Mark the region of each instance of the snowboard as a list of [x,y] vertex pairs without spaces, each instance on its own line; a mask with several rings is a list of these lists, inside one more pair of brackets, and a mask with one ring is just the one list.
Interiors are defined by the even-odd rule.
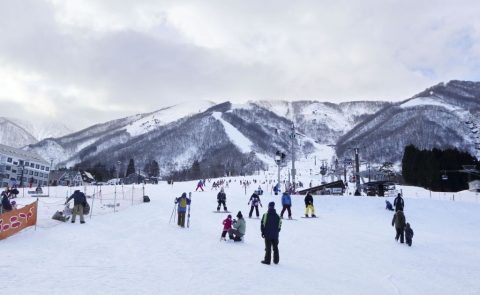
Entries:
[[299,219],[291,218],[283,218],[281,219],[282,221],[287,220],[296,221]]
[[307,217],[303,216],[301,218],[309,219],[312,218],[314,219],[319,217]]
[[213,213],[233,213],[230,211],[213,211]]

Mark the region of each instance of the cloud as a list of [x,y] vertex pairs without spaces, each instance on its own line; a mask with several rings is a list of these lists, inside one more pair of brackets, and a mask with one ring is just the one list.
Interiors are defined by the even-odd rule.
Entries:
[[203,99],[244,101],[250,99],[317,99],[335,102],[356,99],[375,99],[394,100],[405,99],[433,84],[454,79],[478,80],[480,60],[480,5],[471,0],[449,1],[383,1],[377,0],[355,1],[221,1],[162,1],[144,0],[130,1],[112,0],[26,1],[4,1],[0,3],[0,76],[3,85],[0,90],[0,104],[15,105],[19,115],[37,118],[54,118],[65,122],[75,129],[102,121],[159,108],[180,102]]

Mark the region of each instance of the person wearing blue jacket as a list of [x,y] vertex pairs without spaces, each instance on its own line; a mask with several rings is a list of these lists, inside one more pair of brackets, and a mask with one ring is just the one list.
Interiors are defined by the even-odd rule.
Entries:
[[187,195],[185,192],[178,198],[176,198],[175,203],[179,205],[177,206],[178,218],[178,225],[181,227],[185,227],[185,217],[187,210],[187,206],[189,206],[191,202],[191,201],[188,197],[187,199]]
[[280,233],[282,223],[280,217],[276,212],[274,202],[270,202],[268,206],[268,211],[263,216],[261,222],[261,234],[265,241],[265,258],[261,263],[269,265],[271,261],[271,251],[273,247],[273,262],[278,265],[279,261],[279,251],[278,247],[279,241],[279,231]]
[[84,210],[87,203],[86,197],[84,193],[79,190],[75,190],[73,194],[66,200],[65,205],[71,200],[73,199],[74,201],[74,207],[73,209],[71,223],[75,223],[76,215],[80,215],[80,223],[83,224],[85,223],[84,216]]
[[291,200],[291,196],[287,193],[289,192],[284,192],[281,199],[283,208],[281,212],[280,217],[283,218],[283,215],[286,210],[288,211],[288,218],[290,219],[292,218],[291,209],[291,204],[292,206]]

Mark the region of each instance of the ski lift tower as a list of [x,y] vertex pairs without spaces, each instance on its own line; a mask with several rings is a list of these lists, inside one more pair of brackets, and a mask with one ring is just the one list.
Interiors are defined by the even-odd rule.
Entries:
[[277,184],[280,185],[280,173],[281,169],[284,165],[285,161],[285,157],[286,157],[284,153],[277,150],[274,158],[278,168],[278,173]]

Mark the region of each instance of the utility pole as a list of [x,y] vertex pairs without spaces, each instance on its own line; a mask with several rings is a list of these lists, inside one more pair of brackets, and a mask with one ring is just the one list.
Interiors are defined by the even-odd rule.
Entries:
[[292,164],[292,168],[291,172],[293,185],[292,187],[294,193],[296,190],[295,177],[296,173],[295,166],[295,145],[296,141],[295,134],[295,126],[296,125],[292,124],[291,143]]
[[356,179],[355,177],[356,183],[356,190],[360,193],[361,188],[360,187],[360,182],[359,165],[359,149],[357,146],[355,149],[354,147],[355,155],[355,165]]

